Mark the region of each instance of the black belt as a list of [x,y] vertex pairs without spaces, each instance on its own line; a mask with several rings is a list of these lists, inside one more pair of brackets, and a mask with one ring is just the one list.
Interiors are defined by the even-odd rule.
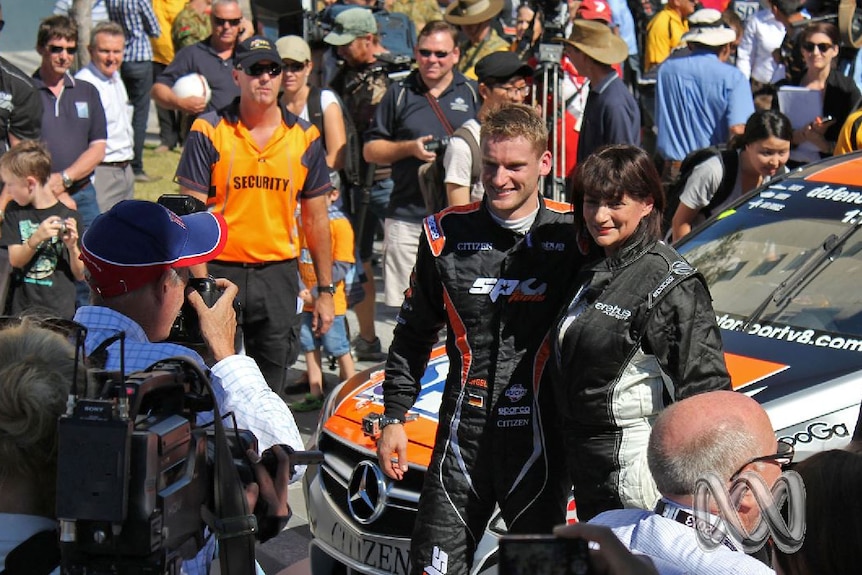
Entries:
[[112,162],[102,162],[98,165],[106,167],[111,167],[124,169],[132,164],[130,159],[126,161]]
[[293,261],[293,259],[263,262],[255,262],[251,263],[243,262],[237,262],[218,260],[213,260],[212,263],[229,267],[235,267],[251,269],[257,269],[279,264],[287,263]]

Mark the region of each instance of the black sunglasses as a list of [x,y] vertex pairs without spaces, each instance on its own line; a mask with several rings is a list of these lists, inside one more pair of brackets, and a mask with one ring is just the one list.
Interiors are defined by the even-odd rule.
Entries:
[[283,62],[281,68],[286,72],[292,72],[295,74],[304,70],[307,65],[305,62],[290,62],[292,63]]
[[801,45],[803,49],[808,52],[813,53],[816,47],[820,52],[820,53],[824,53],[832,48],[834,45],[830,43],[821,43],[805,42]]
[[213,16],[214,23],[218,26],[224,26],[229,24],[233,27],[238,27],[242,23],[242,19],[240,18],[227,19]]
[[246,74],[253,77],[258,77],[266,73],[271,77],[279,76],[282,72],[282,66],[276,63],[266,64],[257,63],[243,69]]
[[448,56],[452,52],[440,51],[434,51],[426,49],[418,49],[418,52],[422,57],[427,58],[431,57],[432,53],[437,59],[442,59]]
[[50,54],[59,54],[65,51],[69,55],[75,55],[77,51],[77,46],[66,47],[55,45],[48,45],[47,48]]
[[754,458],[748,461],[743,465],[730,477],[732,481],[741,474],[745,468],[754,463],[761,462],[773,461],[783,468],[791,463],[795,454],[795,449],[793,445],[783,440],[779,440],[777,443],[778,452],[774,454]]

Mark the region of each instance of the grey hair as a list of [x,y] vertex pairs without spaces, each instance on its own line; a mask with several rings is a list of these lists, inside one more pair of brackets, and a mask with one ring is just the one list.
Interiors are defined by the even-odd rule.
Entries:
[[239,5],[239,0],[214,0],[211,5],[211,13],[215,11],[216,8],[220,6],[235,5]]
[[748,460],[759,455],[760,442],[741,420],[731,420],[706,431],[698,436],[689,438],[685,443],[677,443],[671,447],[655,431],[650,437],[647,454],[648,466],[660,493],[667,495],[689,495],[694,493],[696,482],[708,472],[714,472],[726,481]]
[[125,34],[121,25],[116,22],[110,21],[105,22],[101,22],[95,25],[91,31],[90,38],[89,47],[95,47],[95,39],[98,34],[105,34],[109,36],[120,36],[125,40]]
[[[75,369],[75,349],[62,335],[30,324],[25,320],[21,325],[0,330],[0,475],[5,476],[7,481],[25,481],[35,483],[43,496],[44,512],[53,513],[58,440],[57,435],[58,418],[64,412]],[[76,372],[83,377],[83,368]]]

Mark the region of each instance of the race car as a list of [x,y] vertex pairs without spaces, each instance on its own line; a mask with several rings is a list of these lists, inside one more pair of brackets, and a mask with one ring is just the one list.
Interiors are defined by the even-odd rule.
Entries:
[[[820,450],[844,447],[853,433],[862,398],[862,186],[862,153],[816,163],[752,192],[684,238],[676,248],[705,275],[712,294],[733,388],[758,400],[767,409],[778,436],[794,444],[797,462]],[[326,401],[314,441],[325,454],[325,463],[305,476],[304,485],[312,534],[310,554],[312,574],[351,573],[404,575],[409,569],[409,539],[415,519],[423,475],[431,456],[443,386],[449,366],[443,346],[435,348],[421,383],[420,397],[411,412],[417,418],[407,423],[410,468],[403,481],[394,482],[385,477],[377,464],[373,428],[374,414],[382,412],[383,365],[364,371],[341,385]],[[492,518],[476,552],[473,573],[495,571],[497,539],[506,530],[501,518]]]

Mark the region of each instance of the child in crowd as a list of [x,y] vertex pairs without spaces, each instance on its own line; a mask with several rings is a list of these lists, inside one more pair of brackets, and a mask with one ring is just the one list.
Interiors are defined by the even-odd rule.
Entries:
[[12,275],[4,309],[4,314],[40,313],[70,319],[74,316],[76,295],[75,280],[84,280],[84,265],[80,259],[78,228],[81,224],[79,214],[59,202],[47,185],[51,172],[51,157],[41,142],[24,141],[14,146],[0,158],[0,178],[5,186],[4,193],[11,195],[0,235],[0,248],[7,249],[12,271]]
[[312,313],[318,284],[305,236],[301,234],[301,252],[299,262],[300,296],[304,304],[301,320],[300,337],[301,348],[305,355],[310,391],[302,401],[292,403],[289,408],[298,412],[314,411],[322,407],[324,395],[322,365],[320,347],[328,354],[337,358],[342,381],[353,376],[355,370],[350,350],[346,319],[347,301],[345,293],[345,276],[355,265],[354,235],[350,222],[334,204],[339,196],[339,190],[335,189],[327,195],[333,260],[332,282],[336,287],[333,295],[335,315],[331,328],[322,336],[316,336],[312,330]]

